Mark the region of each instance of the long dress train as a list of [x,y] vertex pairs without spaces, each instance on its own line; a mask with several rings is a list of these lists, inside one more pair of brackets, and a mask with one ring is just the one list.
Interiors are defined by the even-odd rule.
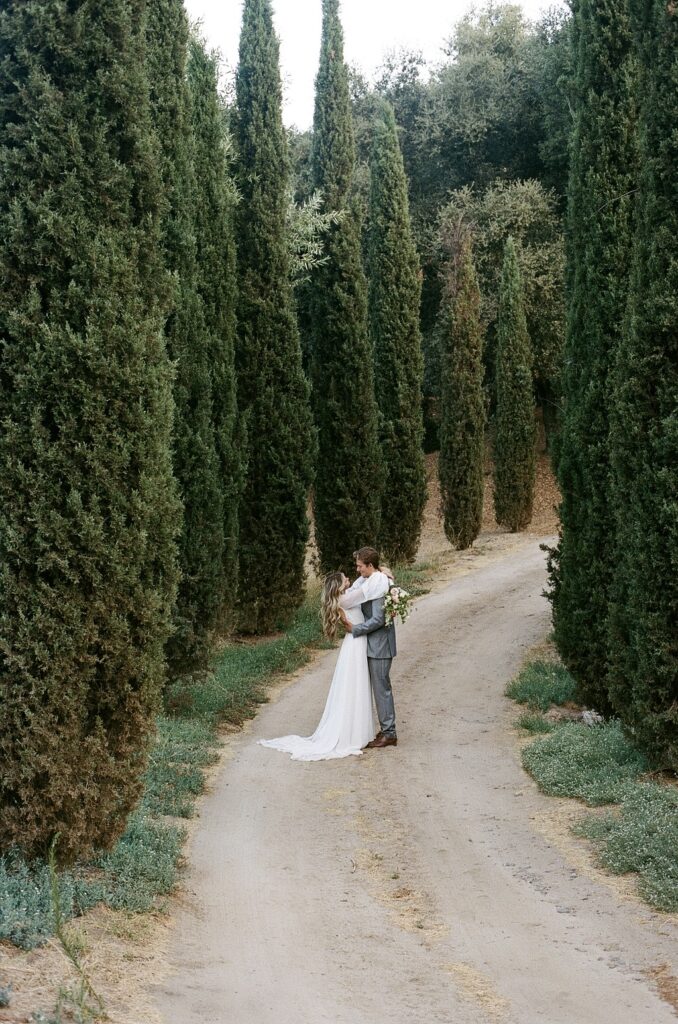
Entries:
[[[361,754],[364,747],[376,734],[367,658],[367,637],[354,637],[348,632],[341,645],[323,715],[314,733],[308,737],[291,735],[268,740],[260,740],[259,744],[289,753],[293,759],[309,761],[329,759]],[[340,601],[351,623],[364,622],[360,605],[365,596],[357,589],[342,594]]]

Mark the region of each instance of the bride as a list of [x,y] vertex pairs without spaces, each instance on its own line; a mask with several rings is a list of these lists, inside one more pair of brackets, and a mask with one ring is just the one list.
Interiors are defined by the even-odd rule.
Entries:
[[[342,643],[323,714],[315,732],[309,737],[291,735],[268,740],[260,740],[259,744],[289,753],[293,759],[310,761],[344,757],[350,755],[360,755],[364,747],[375,737],[376,731],[372,706],[372,697],[367,658],[367,638],[363,636],[355,637],[348,632]],[[331,573],[326,577],[322,591],[321,611],[324,633],[331,640],[336,639],[339,622],[344,619],[356,624],[364,621],[360,604],[384,597],[391,581],[383,572],[375,571],[367,578],[359,577],[350,589],[348,580],[342,572]]]

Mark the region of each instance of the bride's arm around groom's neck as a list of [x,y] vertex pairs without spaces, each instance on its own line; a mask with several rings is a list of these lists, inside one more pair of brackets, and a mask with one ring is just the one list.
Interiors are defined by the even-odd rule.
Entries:
[[365,601],[377,600],[384,597],[388,591],[390,582],[387,576],[378,570],[369,577],[363,580],[363,591],[365,595]]

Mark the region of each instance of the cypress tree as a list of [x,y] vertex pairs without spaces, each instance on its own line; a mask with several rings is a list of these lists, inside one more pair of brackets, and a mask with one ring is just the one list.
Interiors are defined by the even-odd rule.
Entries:
[[315,187],[321,190],[326,209],[341,213],[340,222],[331,227],[326,240],[327,261],[314,274],[311,302],[312,339],[311,366],[315,415],[318,428],[319,453],[314,498],[315,529],[322,571],[354,569],[352,551],[362,545],[376,542],[379,532],[383,471],[377,433],[377,410],[374,392],[373,356],[368,332],[367,287],[361,259],[360,225],[351,192],[355,157],[347,70],[343,56],[343,35],[338,13],[338,0],[323,0],[323,24],[319,70],[316,82],[312,166]]
[[390,561],[411,562],[416,556],[427,492],[423,448],[422,388],[423,364],[419,318],[421,287],[420,270],[410,222],[406,179],[393,109],[385,102],[376,123],[371,163],[369,262],[369,323],[375,363],[375,388],[379,413],[380,443],[387,483],[381,505],[380,546]]
[[639,124],[640,172],[629,308],[615,367],[610,442],[614,484],[612,494],[617,531],[611,592],[609,689],[614,710],[634,734],[666,764],[678,769],[678,575],[675,560],[678,543],[678,329],[678,205],[676,201],[676,168],[678,164],[678,135],[675,124],[675,99],[678,94],[678,15],[675,9],[658,0],[638,0],[633,14],[641,59]]
[[3,847],[20,846],[28,855],[44,853],[57,831],[62,835],[56,852],[65,861],[115,841],[140,793],[145,757],[164,674],[164,650],[176,584],[177,503],[170,458],[171,374],[162,332],[166,283],[158,255],[160,190],[144,68],[144,2],[109,0],[105,7],[38,0],[6,0],[0,12],[0,259],[4,271],[0,298],[0,586],[0,834]]
[[148,34],[149,54],[148,62],[153,118],[162,153],[160,164],[166,202],[163,230],[164,259],[174,283],[173,305],[166,323],[167,349],[176,367],[174,386],[175,416],[173,459],[183,507],[183,526],[179,544],[181,578],[175,611],[175,631],[168,649],[173,672],[178,672],[205,658],[218,619],[223,592],[224,502],[213,420],[210,370],[211,340],[207,329],[202,298],[199,291],[195,222],[198,200],[193,161],[190,108],[186,72],[188,25],[182,0],[157,0],[149,6]]
[[497,325],[496,384],[497,399],[494,448],[494,502],[496,521],[514,532],[525,529],[532,517],[535,474],[535,448],[536,432],[532,378],[532,351],[525,318],[521,277],[513,239],[509,236],[506,243],[500,290]]
[[237,296],[234,225],[235,187],[229,172],[230,141],[225,131],[223,111],[218,91],[218,56],[207,51],[199,38],[192,36],[189,43],[188,74],[193,140],[193,160],[197,194],[194,212],[194,224],[198,273],[197,286],[202,302],[207,338],[211,391],[211,415],[217,456],[223,519],[218,538],[222,545],[222,562],[215,585],[221,608],[218,624],[222,626],[231,617],[236,593],[238,560],[238,511],[244,472],[241,433],[237,414],[235,368],[235,315]]
[[454,260],[448,265],[445,277],[439,327],[441,380],[440,387],[440,450],[438,466],[445,534],[452,545],[459,549],[469,548],[480,532],[482,522],[484,479],[484,429],[485,413],[483,387],[483,334],[480,321],[480,294],[473,262],[470,238],[465,234]]
[[237,180],[242,198],[238,208],[237,229],[239,284],[237,362],[239,406],[246,416],[249,437],[247,474],[240,514],[240,593],[241,627],[249,632],[265,632],[288,619],[303,598],[304,564],[308,532],[307,503],[313,468],[314,438],[307,383],[302,369],[300,341],[293,302],[286,234],[288,175],[288,153],[281,112],[282,103],[278,41],[274,31],[270,0],[245,0],[237,75],[234,132],[237,154]]
[[615,525],[610,493],[609,422],[610,380],[626,307],[631,246],[631,193],[637,184],[632,83],[634,60],[626,0],[613,0],[604,7],[587,0],[579,0],[574,9],[575,111],[568,196],[567,267],[568,315],[562,381],[564,407],[556,466],[562,494],[560,512],[562,534],[557,555],[557,581],[552,597],[556,644],[577,685],[579,699],[605,713],[610,710],[607,688],[607,624],[610,581],[613,570]]

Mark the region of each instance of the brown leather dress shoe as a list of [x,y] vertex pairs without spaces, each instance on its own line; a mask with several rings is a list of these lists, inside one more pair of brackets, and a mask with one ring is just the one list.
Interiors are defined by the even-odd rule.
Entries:
[[377,735],[374,740],[371,741],[367,744],[366,749],[378,749],[390,746],[397,746],[397,738],[395,735],[387,736],[382,733],[381,735]]

